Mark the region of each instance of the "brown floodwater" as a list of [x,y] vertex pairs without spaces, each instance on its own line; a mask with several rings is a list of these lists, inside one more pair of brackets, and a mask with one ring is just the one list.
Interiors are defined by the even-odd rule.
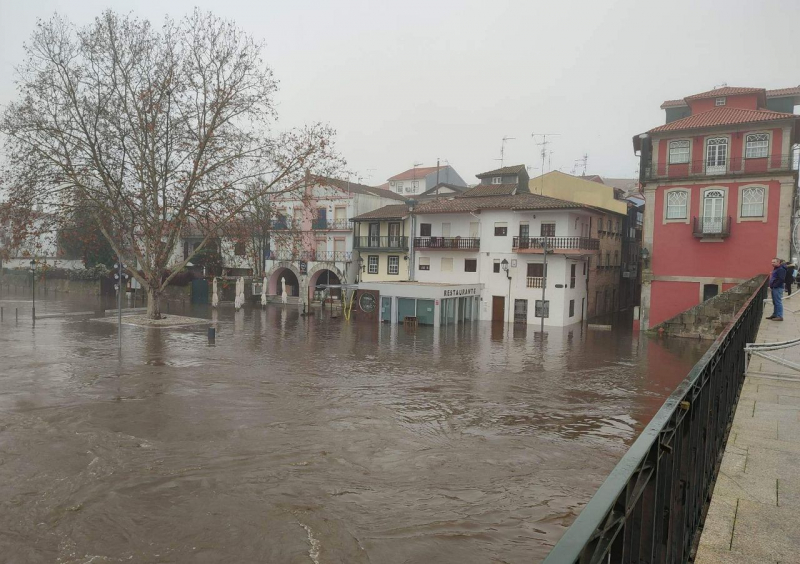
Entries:
[[[0,327],[0,561],[18,563],[160,562],[291,563],[525,563],[541,561],[671,391],[705,349],[695,341],[659,341],[622,331],[590,331],[579,326],[563,329],[499,328],[485,322],[438,330],[348,322],[319,312],[310,318],[277,306],[235,313],[230,306],[219,309],[216,346],[208,346],[205,328],[164,330],[123,327],[123,355],[117,355],[117,326],[75,318],[30,320],[29,300],[0,295],[5,317]],[[95,304],[79,300],[37,300],[37,314],[93,309]],[[211,318],[210,309],[173,306],[172,312]]]

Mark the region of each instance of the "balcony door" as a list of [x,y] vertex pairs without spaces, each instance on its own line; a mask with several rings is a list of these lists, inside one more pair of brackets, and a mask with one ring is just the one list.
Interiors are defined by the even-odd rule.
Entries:
[[723,227],[724,201],[724,193],[720,190],[709,190],[704,193],[703,204],[702,233],[715,234],[722,233]]
[[368,247],[380,247],[380,223],[369,223],[369,238]]
[[712,175],[715,174],[724,174],[726,171],[728,148],[728,138],[711,138],[707,140],[706,149],[706,174]]
[[394,248],[400,248],[400,223],[389,223],[388,227],[389,241],[389,247]]

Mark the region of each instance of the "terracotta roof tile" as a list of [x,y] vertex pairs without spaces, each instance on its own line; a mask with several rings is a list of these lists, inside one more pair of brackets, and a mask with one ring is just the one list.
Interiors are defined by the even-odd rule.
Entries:
[[[437,171],[437,166],[431,167],[420,167],[410,169],[391,177],[387,180],[394,181],[400,181],[417,179],[418,180],[424,178],[426,175]],[[438,167],[441,170],[447,168],[447,165]]]
[[356,221],[372,219],[401,219],[407,216],[409,212],[409,208],[407,204],[391,204],[363,214],[350,219],[352,221]]
[[373,187],[344,180],[321,176],[313,176],[314,180],[320,185],[333,186],[345,192],[369,195],[401,201],[405,201],[405,198],[395,193],[380,187]]
[[711,110],[686,117],[655,128],[650,130],[650,133],[694,129],[724,125],[729,125],[798,118],[797,115],[771,111],[762,109],[756,110],[750,110],[727,107],[718,107]]
[[734,87],[725,87],[719,88],[685,97],[684,100],[693,100],[728,96],[744,94],[753,94],[766,91],[762,88]]
[[668,100],[664,101],[660,107],[661,109],[665,109],[671,107],[680,107],[687,106],[686,102],[682,98],[677,100]]
[[767,98],[781,97],[788,96],[796,96],[800,95],[800,86],[792,87],[779,89],[767,90],[766,93]]
[[518,188],[518,184],[480,184],[466,191],[461,195],[464,197],[480,197],[506,195],[514,194]]
[[503,167],[498,169],[477,174],[476,177],[480,179],[485,177],[506,175],[517,174],[525,169],[525,164],[517,165]]
[[476,198],[460,197],[441,199],[421,203],[415,207],[415,213],[419,214],[432,213],[448,213],[471,212],[487,209],[531,210],[542,209],[593,209],[588,206],[554,198],[533,194],[517,194],[515,195],[507,195]]

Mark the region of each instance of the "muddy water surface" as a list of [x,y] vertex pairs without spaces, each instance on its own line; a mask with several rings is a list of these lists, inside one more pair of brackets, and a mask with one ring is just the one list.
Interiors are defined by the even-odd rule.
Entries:
[[[280,307],[234,313],[231,307],[219,310],[217,346],[207,346],[205,329],[158,330],[124,327],[124,352],[118,357],[116,326],[72,318],[29,321],[29,302],[0,296],[6,318],[0,326],[0,562],[122,562],[431,563],[535,562],[543,558],[666,397],[703,351],[693,342],[661,343],[622,332],[596,332],[578,328],[549,330],[542,336],[534,327],[509,331],[483,323],[442,330],[365,325],[317,315],[307,318]],[[37,301],[37,313],[94,309],[84,301]],[[172,308],[178,313],[211,317],[209,309]],[[19,306],[20,323],[8,314]]]

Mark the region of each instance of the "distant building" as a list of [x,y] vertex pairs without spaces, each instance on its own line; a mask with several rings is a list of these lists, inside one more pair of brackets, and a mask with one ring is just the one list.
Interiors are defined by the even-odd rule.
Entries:
[[800,87],[775,90],[756,88],[724,87],[661,104],[666,113],[666,123],[633,138],[634,152],[640,155],[640,175],[645,201],[643,251],[648,258],[643,275],[641,327],[647,329],[759,273],[769,272],[772,257],[789,258],[792,213],[796,208],[797,172],[792,147],[799,141],[798,118],[792,110],[800,101]]
[[393,176],[388,179],[389,186],[389,190],[397,194],[407,197],[411,197],[422,194],[437,185],[441,183],[458,186],[466,186],[465,182],[451,166],[447,165],[442,166],[426,167],[415,167]]

